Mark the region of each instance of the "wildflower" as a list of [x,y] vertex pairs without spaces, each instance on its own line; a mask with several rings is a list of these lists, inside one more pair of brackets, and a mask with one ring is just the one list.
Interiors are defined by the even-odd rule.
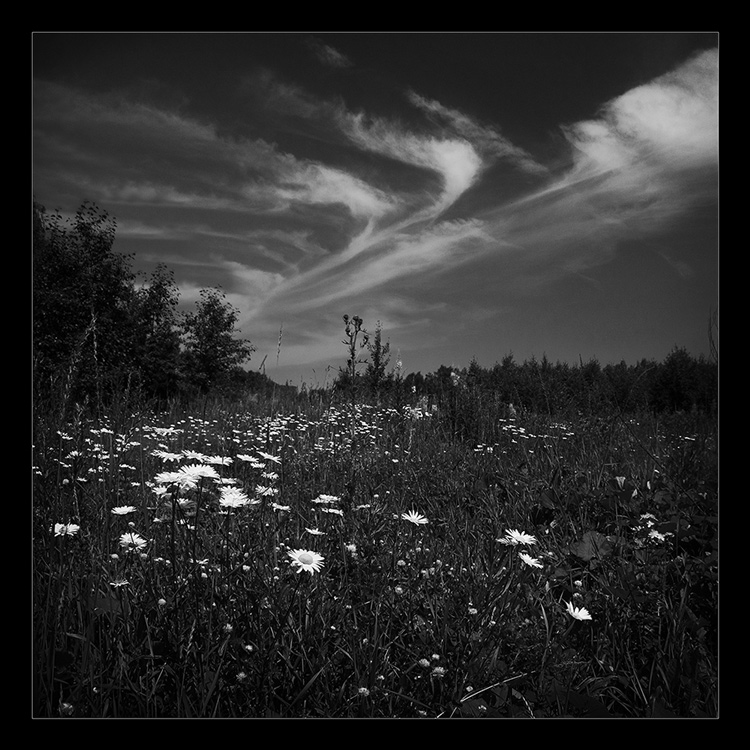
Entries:
[[220,488],[221,496],[218,503],[223,507],[230,508],[236,508],[243,507],[250,504],[256,504],[260,501],[250,499],[242,490],[235,487],[227,486]]
[[115,580],[110,582],[110,584],[113,588],[117,588],[126,586],[130,585],[129,581],[128,581],[124,579],[117,579]]
[[672,535],[671,532],[662,533],[655,529],[651,529],[649,533],[649,538],[653,540],[661,542],[666,540],[666,535]]
[[396,594],[401,595],[405,592],[404,591],[403,587],[399,586],[396,586],[394,590]]
[[592,618],[587,609],[583,608],[577,608],[573,606],[573,605],[570,601],[567,605],[567,610],[570,615],[574,618],[581,621],[586,620],[591,620]]
[[340,498],[337,496],[325,494],[319,494],[312,502],[320,504],[331,504],[339,502]]
[[247,674],[243,671],[241,671],[237,673],[236,678],[238,682],[242,682],[246,680],[247,676]]
[[284,505],[273,502],[271,505],[272,508],[277,511],[287,511],[287,512],[291,510],[291,507],[287,505]]
[[203,463],[207,461],[207,456],[199,452],[188,450],[183,450],[182,455],[187,459],[193,461],[197,461]]
[[71,716],[74,711],[74,707],[71,703],[65,702],[60,702],[59,706],[60,714],[64,716]]
[[400,517],[404,520],[408,521],[416,525],[423,525],[429,522],[427,518],[421,515],[414,510],[410,510],[409,512],[402,513]]
[[306,527],[305,526],[305,531],[306,531],[312,535],[316,536],[319,535],[325,535],[325,532],[322,531],[316,528],[311,529]]
[[182,459],[182,455],[168,452],[161,450],[155,450],[150,453],[154,456],[162,459],[163,461],[168,462],[178,461]]
[[212,466],[197,464],[181,467],[178,473],[194,479],[196,482],[201,479],[205,478],[219,480],[219,476],[215,469]]
[[343,517],[344,514],[342,510],[335,508],[321,508],[320,510],[323,512],[330,514],[338,515]]
[[437,666],[432,669],[431,675],[434,677],[438,678],[442,678],[445,674],[446,671],[444,667]]
[[543,566],[541,562],[537,559],[532,557],[525,553],[521,552],[519,555],[523,562],[527,565],[531,567],[542,568]]
[[281,458],[265,453],[261,451],[258,451],[258,454],[265,459],[265,460],[274,462],[278,464],[282,463],[281,462]]
[[312,574],[319,572],[324,565],[324,557],[313,551],[300,549],[292,550],[287,553],[291,559],[291,564],[298,568],[298,573],[304,570]]
[[478,610],[474,607],[469,607],[468,611],[469,615],[476,615],[478,614]]
[[182,471],[176,471],[174,472],[161,472],[155,476],[154,481],[158,484],[169,485],[176,484],[182,489],[191,489],[197,486],[198,480],[191,475]]
[[116,506],[111,509],[111,513],[115,515],[125,515],[131,513],[136,512],[137,508],[129,505],[123,506]]
[[346,550],[351,554],[356,557],[358,550],[356,544],[352,543],[346,545]]
[[129,552],[134,551],[139,551],[144,548],[148,544],[147,540],[142,537],[138,534],[134,532],[128,532],[120,536],[120,546],[125,550]]
[[230,623],[226,623],[223,628],[225,632],[229,634],[229,633],[233,632],[234,628],[232,624]]
[[424,658],[419,660],[419,665],[425,668],[429,668],[430,667],[430,663],[428,659]]
[[160,598],[157,602],[158,605],[160,606],[164,606],[168,603],[167,602],[164,598]]
[[215,456],[205,457],[205,463],[216,465],[229,465],[233,462],[231,457]]
[[80,529],[79,525],[70,523],[66,524],[56,523],[54,526],[54,532],[55,536],[73,536],[77,534]]
[[533,536],[514,529],[508,531],[507,529],[504,543],[515,545],[528,545],[536,543],[537,539]]
[[361,696],[366,697],[370,695],[370,692],[368,688],[364,687],[360,687],[358,690],[358,694]]
[[258,495],[265,496],[273,496],[278,495],[278,489],[261,485],[256,485],[255,491]]

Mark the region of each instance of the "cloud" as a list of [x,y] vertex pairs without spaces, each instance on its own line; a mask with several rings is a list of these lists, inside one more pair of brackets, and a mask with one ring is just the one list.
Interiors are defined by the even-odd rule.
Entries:
[[522,170],[535,174],[547,174],[547,168],[536,162],[530,154],[507,139],[495,128],[479,123],[468,115],[456,109],[445,106],[435,100],[430,100],[410,90],[407,95],[410,102],[430,116],[434,121],[445,124],[446,129],[469,142],[481,153],[491,160],[504,159],[509,160]]
[[[718,52],[709,50],[691,59],[664,76],[626,92],[604,104],[597,117],[562,127],[571,149],[569,167],[545,182],[542,186],[507,205],[493,208],[482,213],[486,233],[506,242],[496,250],[507,257],[517,287],[536,288],[570,273],[580,273],[610,260],[623,241],[654,236],[697,207],[714,205],[717,197],[718,140]],[[661,253],[682,277],[689,274],[689,267],[678,259],[679,245]]]
[[474,183],[481,170],[482,162],[480,156],[469,142],[461,138],[442,139],[427,135],[422,135],[407,131],[398,124],[381,118],[368,118],[361,113],[347,114],[342,119],[341,125],[350,140],[361,148],[435,173],[441,177],[443,185],[442,193],[431,207],[433,214],[437,215],[451,204]]
[[314,37],[310,37],[306,42],[306,45],[318,60],[325,66],[335,68],[351,68],[353,64],[348,57],[329,45]]

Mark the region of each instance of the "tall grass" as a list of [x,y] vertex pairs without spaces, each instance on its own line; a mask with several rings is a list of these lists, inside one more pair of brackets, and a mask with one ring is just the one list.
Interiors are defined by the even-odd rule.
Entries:
[[[717,509],[716,428],[712,423],[578,417],[563,423],[529,413],[508,420],[503,404],[462,392],[433,411],[413,404],[402,408],[311,402],[283,412],[256,404],[253,413],[218,403],[194,414],[117,411],[117,424],[84,419],[37,424],[34,439],[34,715],[40,717],[716,717],[717,704]],[[216,472],[187,488],[164,480],[165,473],[196,465]],[[296,571],[288,552],[309,549],[325,558],[321,572]],[[255,504],[233,509],[221,506],[222,486],[242,490]],[[80,526],[76,534],[55,534],[56,523]],[[419,526],[401,516],[412,510],[429,520]],[[121,546],[126,533],[144,541],[141,548]]]

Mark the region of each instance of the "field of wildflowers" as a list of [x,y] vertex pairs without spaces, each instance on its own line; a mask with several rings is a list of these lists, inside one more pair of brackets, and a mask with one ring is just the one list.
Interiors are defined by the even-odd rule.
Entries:
[[253,413],[218,407],[196,414],[121,415],[107,423],[78,420],[37,426],[33,450],[34,717],[477,717],[718,717],[718,493],[716,424],[686,415],[670,419],[583,418],[564,423],[541,416],[478,408],[473,429],[456,431],[456,417],[442,404],[395,407],[330,403],[282,414],[255,404]]

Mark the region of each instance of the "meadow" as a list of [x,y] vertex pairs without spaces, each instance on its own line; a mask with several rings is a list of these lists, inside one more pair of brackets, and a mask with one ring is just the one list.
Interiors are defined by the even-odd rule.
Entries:
[[301,718],[621,718],[718,718],[718,472],[716,420],[697,415],[574,415],[564,421],[524,411],[510,417],[505,405],[457,393],[450,399],[383,405],[321,399],[285,406],[269,401],[236,407],[216,402],[191,411],[117,411],[106,419],[38,417],[33,440],[33,716],[83,718]]

